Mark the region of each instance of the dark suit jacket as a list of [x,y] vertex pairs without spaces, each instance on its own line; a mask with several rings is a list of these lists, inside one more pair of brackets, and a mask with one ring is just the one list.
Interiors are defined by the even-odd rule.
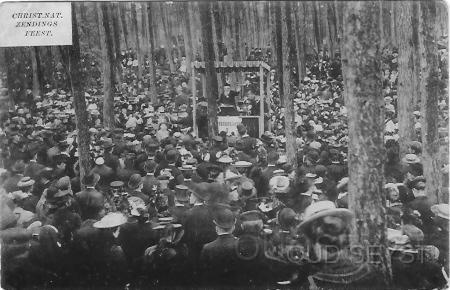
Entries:
[[209,207],[205,205],[201,205],[192,207],[188,212],[185,224],[185,233],[183,238],[185,241],[190,251],[193,256],[199,256],[203,245],[214,240],[216,236],[215,226],[213,222],[213,216],[211,211]]
[[187,217],[189,212],[189,208],[186,206],[173,206],[169,208],[169,211],[173,218],[174,218],[174,222],[176,222],[184,225],[186,222]]
[[109,153],[105,153],[104,156],[105,163],[104,164],[109,167],[113,169],[115,173],[119,165],[119,159],[116,155]]
[[202,267],[203,281],[206,286],[231,285],[235,282],[234,278],[238,272],[239,258],[237,253],[238,239],[231,234],[227,234],[219,236],[213,241],[205,245],[202,250],[201,253],[200,263]]
[[80,207],[81,217],[84,220],[91,218],[95,218],[99,210],[104,207],[105,200],[104,196],[100,192],[92,188],[88,188],[84,190],[79,192],[75,194],[75,199],[79,206]]

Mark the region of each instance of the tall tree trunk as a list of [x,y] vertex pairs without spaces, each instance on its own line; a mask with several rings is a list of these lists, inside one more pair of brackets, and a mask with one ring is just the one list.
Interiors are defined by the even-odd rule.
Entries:
[[[75,113],[75,120],[77,131],[77,142],[79,154],[80,180],[90,171],[90,150],[89,146],[90,142],[87,107],[84,92],[84,76],[82,72],[82,68],[80,62],[81,57],[80,50],[78,29],[77,20],[75,13],[75,3],[72,3],[72,45],[66,47],[68,54],[65,60],[67,71],[67,75],[70,85],[73,98],[73,102]],[[84,189],[84,185],[82,183],[80,188]]]
[[415,92],[413,101],[413,110],[419,110],[420,101],[421,97],[420,94],[421,88],[420,86],[421,82],[420,73],[421,69],[420,64],[421,59],[419,39],[419,31],[420,11],[420,7],[419,2],[412,2],[412,43],[414,51],[413,50],[414,66],[414,70],[413,83],[415,87],[414,90]]
[[421,65],[422,70],[421,95],[421,128],[423,149],[422,158],[424,173],[426,180],[426,190],[429,198],[435,202],[440,202],[440,188],[442,176],[440,169],[439,146],[438,121],[438,110],[439,88],[440,84],[438,68],[438,55],[436,31],[436,3],[433,1],[426,2],[424,1],[420,3],[421,18],[420,16],[420,44],[422,64]]
[[279,89],[279,97],[281,102],[281,106],[284,106],[284,98],[281,96],[284,96],[284,91],[283,74],[282,76],[283,69],[283,65],[282,36],[282,29],[281,8],[279,4],[273,2],[269,4],[272,6],[271,13],[271,19],[273,20],[272,24],[273,32],[272,30],[273,46],[273,50],[272,55],[275,56],[275,62],[277,78]]
[[131,2],[131,7],[132,23],[134,32],[136,47],[136,51],[138,63],[138,79],[142,80],[143,70],[143,59],[140,41],[139,31],[138,27],[137,18],[137,10],[136,6],[134,2]]
[[7,79],[8,95],[8,105],[10,109],[14,110],[15,106],[15,97],[16,99],[15,85],[14,78],[15,80],[14,73],[14,63],[13,48],[7,47],[6,48],[2,48],[4,49],[5,59],[5,63]]
[[122,83],[122,68],[120,60],[121,54],[120,32],[119,17],[119,10],[118,3],[112,3],[109,7],[110,12],[109,14],[111,19],[113,30],[114,47],[115,51],[114,56],[114,64],[116,68],[115,70],[117,83],[120,84]]
[[126,50],[129,50],[130,48],[129,40],[128,25],[126,19],[126,3],[117,3],[119,10],[120,17],[123,34],[125,45]]
[[160,9],[161,21],[163,29],[163,33],[162,35],[163,41],[165,48],[166,55],[169,65],[170,72],[173,73],[175,72],[175,66],[173,62],[172,50],[172,46],[171,37],[168,30],[168,26],[167,17],[165,17],[166,13],[165,12],[164,5],[167,5],[163,2],[162,2],[158,5],[160,5]]
[[156,82],[156,72],[154,51],[155,51],[153,28],[154,23],[152,15],[152,10],[154,3],[148,1],[147,6],[147,11],[148,19],[147,17],[148,29],[148,34],[149,48],[148,52],[149,64],[149,83],[150,85],[149,90],[151,97],[152,105],[156,105],[158,101],[157,97]]
[[396,33],[399,37],[398,42],[398,86],[397,90],[398,94],[398,114],[400,157],[403,157],[407,152],[409,142],[415,139],[415,135],[413,107],[415,96],[415,87],[413,82],[414,78],[414,61],[412,35],[412,2],[398,2],[396,4],[399,12],[398,27],[399,31]]
[[33,81],[32,82],[33,84],[32,89],[33,97],[36,98],[37,96],[41,96],[41,95],[43,91],[43,80],[41,64],[40,58],[39,47],[35,46],[36,47],[30,47],[31,58],[32,62]]
[[305,62],[306,58],[306,48],[305,29],[306,23],[305,19],[306,15],[306,12],[304,8],[304,3],[301,2],[297,3],[292,3],[292,5],[296,5],[295,17],[294,22],[295,20],[295,32],[296,40],[298,69],[297,74],[299,87],[303,79],[306,75],[306,66]]
[[192,51],[193,51],[192,44],[192,36],[190,31],[190,27],[191,23],[190,24],[189,16],[184,12],[188,11],[188,2],[183,2],[179,4],[181,4],[183,9],[182,9],[184,13],[182,13],[183,27],[183,42],[185,51],[186,63],[186,69],[188,74],[190,75],[192,70],[191,63],[193,58]]
[[110,4],[104,3],[97,3],[98,7],[97,7],[99,14],[99,18],[101,22],[100,37],[102,45],[103,73],[103,126],[108,129],[113,129],[115,125],[114,112],[114,80],[115,76],[114,71],[114,64],[113,43],[110,26],[109,27],[108,6]]
[[[211,5],[211,14],[212,20],[211,20],[213,32],[213,38],[214,46],[215,58],[217,61],[221,61],[221,57],[220,44],[222,41],[221,23],[220,22],[218,7],[217,2],[215,4],[214,1]],[[216,73],[217,80],[218,84],[218,88],[219,92],[223,92],[223,86],[222,73]]]
[[293,167],[293,168],[297,168],[296,144],[295,129],[294,95],[291,91],[291,65],[293,64],[292,59],[293,58],[290,44],[293,40],[292,24],[291,17],[291,2],[286,1],[280,4],[281,19],[282,33],[281,31],[282,43],[282,68],[283,90],[282,98],[284,99],[285,117],[286,153],[288,159]]
[[381,65],[381,49],[380,2],[347,2],[344,14],[344,21],[343,58],[343,69],[345,100],[348,109],[349,135],[348,163],[349,173],[349,184],[348,189],[349,207],[355,214],[355,222],[354,227],[356,232],[352,237],[352,244],[361,246],[365,249],[370,249],[386,282],[390,281],[391,274],[389,253],[387,248],[386,231],[386,219],[384,185],[384,104]]
[[196,19],[194,17],[194,10],[193,6],[196,3],[192,2],[187,2],[188,15],[189,23],[189,29],[191,37],[192,51],[193,56],[192,61],[196,61],[201,55],[198,48],[199,41],[197,32],[198,32]]
[[391,10],[392,9],[391,2],[387,1],[382,1],[382,30],[383,34],[382,41],[382,46],[383,48],[391,46],[392,44],[391,17],[393,17]]
[[322,49],[322,37],[320,29],[318,5],[321,5],[316,2],[312,2],[313,14],[313,22],[315,39],[317,46],[317,52],[319,53]]
[[199,2],[201,26],[203,49],[205,68],[205,80],[206,92],[208,100],[208,106],[207,110],[208,118],[208,133],[211,138],[218,134],[217,106],[218,94],[218,86],[214,61],[215,61],[214,54],[213,35],[211,19],[211,4],[207,2]]

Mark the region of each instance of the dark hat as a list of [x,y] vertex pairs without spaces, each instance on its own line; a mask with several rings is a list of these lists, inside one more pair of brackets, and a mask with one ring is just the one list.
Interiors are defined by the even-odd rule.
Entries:
[[188,201],[189,199],[188,187],[185,185],[176,185],[175,188],[175,195],[177,200],[184,201]]
[[86,186],[95,186],[100,179],[100,175],[99,175],[96,173],[89,173],[85,175],[82,180],[82,184],[84,184]]
[[142,183],[143,182],[142,179],[141,175],[140,175],[136,173],[136,174],[131,175],[129,180],[128,185],[129,188],[134,189],[140,186]]
[[113,139],[107,138],[103,141],[102,145],[104,149],[108,149],[114,147],[114,144],[112,140]]
[[173,149],[169,150],[166,154],[166,160],[170,163],[172,163],[176,161],[177,157],[178,154],[176,150],[171,150]]
[[211,193],[209,190],[210,188],[209,183],[203,182],[199,183],[192,183],[189,185],[188,185],[191,190],[195,196],[199,199],[204,201],[208,201],[211,197]]
[[225,229],[229,229],[233,227],[235,223],[236,219],[233,213],[230,209],[218,207],[214,214],[214,224],[219,227]]
[[293,209],[289,208],[283,208],[278,212],[277,216],[278,222],[283,229],[286,230],[297,224],[299,220],[297,215]]
[[264,221],[267,219],[265,215],[261,212],[257,210],[253,210],[251,211],[247,211],[240,214],[240,218],[241,222],[245,222],[260,221]]
[[248,198],[256,195],[256,189],[251,181],[244,181],[240,186],[238,189],[239,195],[242,197]]
[[23,173],[25,169],[25,164],[23,160],[17,160],[11,168],[11,171],[14,173]]

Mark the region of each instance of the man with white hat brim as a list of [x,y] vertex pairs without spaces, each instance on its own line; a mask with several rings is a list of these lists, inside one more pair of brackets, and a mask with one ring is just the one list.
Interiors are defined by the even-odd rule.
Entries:
[[104,216],[101,220],[96,222],[93,224],[94,228],[104,229],[120,227],[119,226],[127,222],[127,218],[121,213],[117,212],[111,212]]
[[354,217],[353,213],[347,209],[343,208],[337,208],[333,202],[329,201],[319,201],[312,204],[306,208],[304,213],[303,220],[299,225],[298,228],[300,231],[304,232],[312,223],[314,221],[327,216],[333,216],[342,218],[345,223],[350,223]]

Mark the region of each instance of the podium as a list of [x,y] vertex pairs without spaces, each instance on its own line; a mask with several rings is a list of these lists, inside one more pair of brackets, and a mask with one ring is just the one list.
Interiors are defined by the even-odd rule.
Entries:
[[252,137],[258,138],[264,132],[259,132],[259,126],[260,116],[218,116],[218,126],[219,132],[224,131],[228,134],[234,133],[235,136],[238,136],[237,125],[241,123],[247,128],[247,133]]

